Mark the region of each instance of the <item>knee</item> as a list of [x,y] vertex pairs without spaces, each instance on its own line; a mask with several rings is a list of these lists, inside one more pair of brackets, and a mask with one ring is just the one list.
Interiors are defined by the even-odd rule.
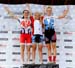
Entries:
[[40,51],[42,51],[42,46],[39,46],[38,49]]
[[23,48],[21,48],[21,50],[23,53],[25,49]]
[[27,51],[30,52],[30,48],[28,48]]
[[36,49],[36,46],[32,46],[33,51],[37,50]]
[[21,51],[24,51],[26,49],[23,47],[21,47]]
[[47,50],[51,50],[51,46],[46,47],[49,49]]
[[56,45],[55,42],[52,46],[53,49],[56,49]]

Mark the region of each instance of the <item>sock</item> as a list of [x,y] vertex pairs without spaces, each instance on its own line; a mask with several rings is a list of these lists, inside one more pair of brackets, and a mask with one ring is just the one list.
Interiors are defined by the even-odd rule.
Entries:
[[57,63],[56,62],[56,56],[53,56],[53,62]]
[[50,63],[51,61],[52,63],[52,56],[50,56],[48,58]]

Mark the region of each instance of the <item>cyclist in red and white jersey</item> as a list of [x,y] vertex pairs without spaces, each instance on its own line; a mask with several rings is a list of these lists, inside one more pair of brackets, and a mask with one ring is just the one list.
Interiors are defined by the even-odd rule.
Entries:
[[8,7],[4,6],[5,9],[9,14],[10,15],[15,19],[17,19],[20,23],[21,28],[20,35],[20,41],[21,55],[21,59],[23,64],[24,62],[24,58],[25,54],[24,56],[25,46],[25,42],[27,46],[26,45],[27,51],[27,61],[29,64],[30,58],[30,49],[31,45],[30,47],[31,43],[31,35],[32,31],[31,22],[29,16],[29,10],[27,9],[26,8],[23,12],[23,18],[19,18],[19,17],[14,15],[9,9]]

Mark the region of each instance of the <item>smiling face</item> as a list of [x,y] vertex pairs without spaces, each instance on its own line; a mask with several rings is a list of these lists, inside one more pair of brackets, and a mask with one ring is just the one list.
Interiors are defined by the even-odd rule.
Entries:
[[29,11],[28,10],[24,10],[23,13],[24,18],[28,18],[29,14]]
[[46,13],[49,17],[52,13],[52,8],[51,7],[47,7],[46,9]]

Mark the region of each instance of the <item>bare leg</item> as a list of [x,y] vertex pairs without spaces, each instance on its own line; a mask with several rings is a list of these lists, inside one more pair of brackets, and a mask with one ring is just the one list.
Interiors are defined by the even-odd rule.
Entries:
[[48,52],[48,62],[52,62],[51,50],[51,45],[49,44],[47,44]]
[[23,44],[20,45],[21,51],[21,58],[23,64],[24,61],[24,57],[25,45]]
[[42,46],[43,48],[42,44],[39,44],[38,48],[39,54],[40,62],[43,63],[43,59],[42,52]]
[[52,43],[53,54],[54,54],[53,58],[53,62],[56,63],[56,42]]
[[49,44],[47,44],[48,52],[48,56],[52,55],[51,54],[51,45]]
[[32,47],[32,57],[33,63],[35,63],[35,59],[36,49],[36,44],[33,44]]
[[30,57],[30,45],[28,45],[26,46],[27,50],[27,61],[29,65]]

